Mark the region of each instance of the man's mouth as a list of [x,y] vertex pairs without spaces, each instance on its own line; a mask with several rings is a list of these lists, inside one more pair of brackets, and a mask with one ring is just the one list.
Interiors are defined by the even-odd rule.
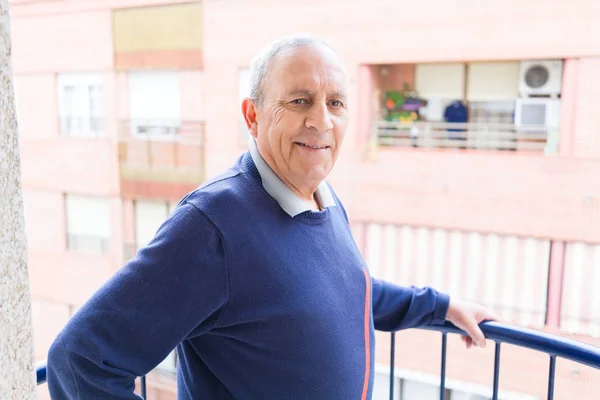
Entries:
[[315,146],[309,145],[305,143],[299,142],[294,142],[297,144],[306,147],[314,149],[326,149],[330,147],[328,146]]

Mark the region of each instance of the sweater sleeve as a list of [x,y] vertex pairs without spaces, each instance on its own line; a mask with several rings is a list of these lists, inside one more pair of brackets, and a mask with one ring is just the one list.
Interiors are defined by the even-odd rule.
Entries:
[[437,291],[430,287],[418,288],[413,286],[409,287],[404,287],[380,280],[372,278],[372,306],[375,329],[383,331],[393,331],[421,326],[427,324],[437,324],[445,321],[450,299],[448,295]]
[[219,232],[203,213],[192,205],[184,203],[176,209],[158,230],[153,240],[96,292],[91,298],[71,319],[59,334],[50,348],[48,356],[48,387],[52,400],[106,398],[118,400],[139,399],[134,390],[136,377],[145,375],[161,362],[181,341],[210,330],[224,311],[229,297],[228,276],[225,245]]

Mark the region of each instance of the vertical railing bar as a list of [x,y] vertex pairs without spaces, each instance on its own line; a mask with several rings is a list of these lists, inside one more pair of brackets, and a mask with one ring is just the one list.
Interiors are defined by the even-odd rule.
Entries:
[[145,375],[141,377],[141,397],[145,400],[146,398],[146,377]]
[[447,342],[447,334],[442,332],[442,346],[441,365],[440,388],[440,400],[445,400],[445,384],[446,364]]
[[552,355],[550,355],[549,373],[548,388],[548,400],[553,400],[554,390],[555,369],[556,363],[556,356]]
[[496,342],[495,347],[494,369],[493,388],[493,396],[492,400],[498,400],[499,380],[500,358],[501,346],[501,342]]
[[393,400],[394,392],[394,383],[395,379],[394,375],[395,365],[395,332],[392,332],[391,334],[390,367],[390,387],[389,391],[390,395],[390,400]]

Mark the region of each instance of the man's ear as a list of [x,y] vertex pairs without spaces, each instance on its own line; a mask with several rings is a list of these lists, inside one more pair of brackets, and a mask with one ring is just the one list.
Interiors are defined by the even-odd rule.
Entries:
[[256,138],[258,134],[257,117],[257,109],[255,103],[249,98],[245,98],[242,103],[242,113],[247,127],[250,135]]

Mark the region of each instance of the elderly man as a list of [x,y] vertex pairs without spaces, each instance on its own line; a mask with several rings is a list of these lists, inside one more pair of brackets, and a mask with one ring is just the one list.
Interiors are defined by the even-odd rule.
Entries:
[[340,152],[349,117],[347,75],[339,57],[325,42],[311,37],[297,36],[280,39],[258,55],[252,65],[251,96],[242,103],[242,112],[252,138],[249,151],[241,156],[232,168],[185,196],[151,241],[80,309],[52,344],[48,362],[48,384],[52,399],[135,399],[134,379],[149,372],[177,346],[179,358],[178,377],[178,399],[370,399],[373,383],[374,329],[391,331],[450,320],[470,333],[465,342],[485,346],[485,339],[477,324],[493,316],[481,307],[460,302],[430,288],[401,287],[372,278],[352,237],[343,205],[325,180]]

